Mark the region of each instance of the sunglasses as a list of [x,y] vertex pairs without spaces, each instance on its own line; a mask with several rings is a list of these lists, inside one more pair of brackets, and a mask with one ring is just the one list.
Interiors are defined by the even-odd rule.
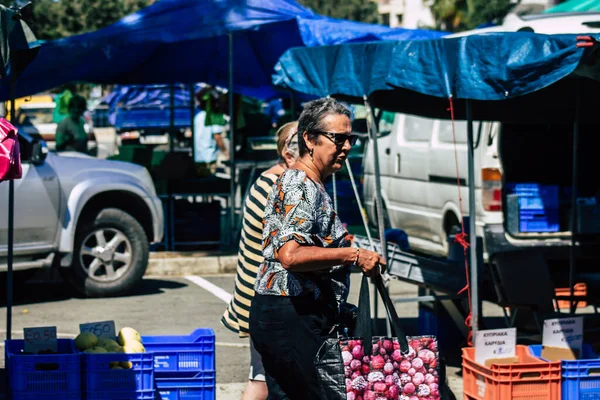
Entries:
[[355,145],[358,139],[357,135],[343,133],[339,133],[322,131],[315,131],[315,133],[322,135],[326,137],[332,141],[337,147],[342,147],[348,139],[351,146]]

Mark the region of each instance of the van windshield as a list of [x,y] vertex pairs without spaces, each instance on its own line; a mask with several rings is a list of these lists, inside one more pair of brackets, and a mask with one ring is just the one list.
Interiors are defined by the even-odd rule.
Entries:
[[53,123],[53,109],[49,108],[29,108],[25,109],[19,109],[19,115],[18,120],[21,125],[30,125],[49,124]]

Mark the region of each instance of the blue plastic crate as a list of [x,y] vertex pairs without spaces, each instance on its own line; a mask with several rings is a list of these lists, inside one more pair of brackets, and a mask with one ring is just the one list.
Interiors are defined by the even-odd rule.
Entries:
[[133,393],[128,391],[120,392],[101,393],[95,392],[87,392],[86,395],[87,400],[148,400],[156,400],[156,394],[155,390],[141,390]]
[[5,340],[5,364],[8,371],[10,393],[13,399],[75,400],[81,400],[81,358],[74,346],[73,339],[58,339],[58,354],[27,355],[23,354],[24,340]]
[[154,368],[156,373],[171,372],[190,372],[215,371],[215,335],[213,330],[201,328],[196,330],[189,335],[177,336],[145,336],[141,338],[147,351],[154,353]]
[[[600,362],[599,355],[595,353],[590,345],[584,344],[581,359],[577,360],[565,360],[561,361],[561,372],[562,376],[561,395],[562,400],[600,400]],[[542,345],[529,346],[534,355],[541,358]]]
[[198,373],[165,373],[156,378],[156,389],[158,394],[157,398],[163,400],[214,400],[216,396],[216,382],[215,371],[205,371]]
[[520,219],[519,223],[520,231],[524,233],[533,232],[550,232],[550,233],[559,231],[559,224],[556,219],[550,218],[546,218],[548,219],[526,220]]
[[[146,391],[154,389],[154,362],[152,353],[138,353],[134,354],[122,353],[90,354],[82,353],[85,389],[86,393],[94,395],[93,399],[112,400],[130,400],[143,399]],[[132,368],[128,369],[110,369],[110,362],[126,362],[128,361],[132,363]]]
[[552,204],[557,205],[559,197],[559,185],[546,185],[534,183],[506,183],[506,190],[507,194],[516,194],[520,197],[541,197],[548,201],[548,204]]

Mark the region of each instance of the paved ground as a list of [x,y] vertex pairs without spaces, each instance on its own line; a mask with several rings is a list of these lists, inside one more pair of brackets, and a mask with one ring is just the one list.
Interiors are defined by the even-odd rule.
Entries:
[[[146,277],[138,290],[127,297],[107,299],[84,299],[73,296],[71,290],[63,282],[46,283],[28,283],[17,297],[13,313],[13,337],[21,337],[23,327],[57,325],[59,335],[72,337],[78,333],[79,323],[111,319],[115,321],[117,327],[132,326],[143,335],[187,334],[199,327],[209,327],[215,330],[217,343],[216,350],[218,399],[227,400],[239,399],[247,376],[249,357],[247,340],[240,339],[221,325],[219,321],[226,303],[216,295],[183,277]],[[401,303],[397,308],[408,334],[416,333],[417,307],[415,303]],[[233,286],[234,275],[215,275],[201,277],[221,289],[218,295],[225,298]],[[462,383],[459,373],[459,363],[455,361],[447,368],[451,386],[458,399],[462,398]],[[389,289],[392,296],[416,296],[416,290],[413,286],[392,281]],[[350,301],[357,302],[360,275],[354,275]],[[4,307],[0,311],[1,326],[5,326],[6,311]],[[0,339],[4,339],[7,331],[1,330]],[[490,310],[485,311],[490,316]]]

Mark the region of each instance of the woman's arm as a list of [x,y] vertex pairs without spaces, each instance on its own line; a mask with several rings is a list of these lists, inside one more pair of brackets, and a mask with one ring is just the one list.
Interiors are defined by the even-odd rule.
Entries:
[[384,258],[375,252],[363,249],[358,250],[358,260],[357,257],[357,249],[352,247],[338,248],[324,248],[316,246],[305,246],[301,245],[295,241],[289,241],[282,246],[278,254],[278,259],[284,268],[293,272],[304,272],[317,271],[339,265],[348,265],[353,264],[356,260],[356,266],[362,270],[368,276],[380,273],[380,266],[386,265]]
[[357,252],[356,248],[347,247],[341,248],[324,248],[316,246],[302,246],[293,239],[284,244],[280,249],[278,253],[278,258],[283,267],[294,272],[305,272],[322,270],[339,265],[349,265],[355,262]]

